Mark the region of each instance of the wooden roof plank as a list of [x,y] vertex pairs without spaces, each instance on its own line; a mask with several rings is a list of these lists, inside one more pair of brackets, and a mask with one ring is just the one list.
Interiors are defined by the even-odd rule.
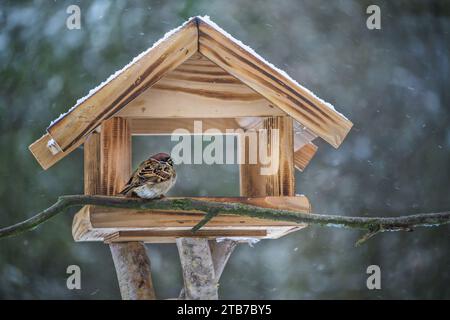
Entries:
[[[197,30],[195,19],[191,19],[179,29],[149,50],[141,57],[127,67],[118,75],[92,95],[54,123],[47,129],[48,133],[28,147],[44,170],[49,168],[83,143],[87,135],[91,132],[104,120],[112,116],[149,87],[155,83],[169,71],[174,69],[198,51],[197,45],[198,41]],[[47,144],[50,139],[54,139],[55,144],[63,151],[53,154],[48,149]]]
[[197,18],[198,22],[199,52],[263,96],[268,100],[332,145],[338,147],[352,127],[352,123],[313,94],[308,90],[300,86],[283,74],[269,65],[239,44],[226,34],[202,18]]
[[48,143],[53,138],[47,133],[44,135],[29,146],[29,149],[37,161],[41,166],[45,170],[46,170],[62,159],[81,145],[85,142],[86,137],[84,137],[65,151],[63,151],[53,154],[48,147]]
[[316,153],[318,148],[315,144],[311,143],[308,143],[299,149],[294,152],[294,162],[295,168],[302,172],[303,172],[310,162]]
[[48,131],[64,152],[65,151],[100,124],[102,120],[109,118],[144,91],[154,84],[168,72],[174,69],[197,51],[197,30],[195,21],[191,19],[189,23],[153,48],[137,61],[126,69],[118,76],[111,81],[57,122],[49,127]]

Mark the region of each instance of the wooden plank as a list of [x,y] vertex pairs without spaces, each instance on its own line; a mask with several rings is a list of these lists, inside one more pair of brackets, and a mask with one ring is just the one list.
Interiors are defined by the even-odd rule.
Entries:
[[112,116],[140,94],[159,80],[169,71],[174,69],[197,51],[197,30],[195,21],[191,20],[186,25],[153,48],[126,69],[118,76],[109,82],[89,98],[61,119],[48,128],[49,133],[60,147],[65,152],[101,123],[101,121]]
[[65,151],[58,152],[57,154],[53,154],[47,146],[48,146],[49,141],[53,138],[47,133],[44,135],[29,146],[29,150],[30,150],[34,157],[43,169],[46,170],[62,159],[73,151],[81,145],[85,141],[85,137],[72,146]]
[[184,282],[184,291],[185,299],[190,300],[218,300],[218,285],[216,278],[211,252],[207,240],[199,238],[178,238],[176,241],[180,257]]
[[90,209],[87,205],[75,214],[72,225],[72,235],[75,241],[79,242],[82,241],[103,241],[103,239],[111,234],[113,230],[107,228],[103,229],[99,228],[94,228],[91,223],[90,213]]
[[312,143],[308,143],[298,150],[294,152],[294,160],[295,168],[301,171],[305,171],[304,170],[310,162],[312,158],[313,158],[317,150],[317,146]]
[[[182,227],[189,229],[196,225],[204,217],[204,213],[200,212],[157,211],[151,210],[140,210],[94,207],[89,209],[90,215],[91,223],[94,228],[159,228]],[[296,225],[296,223],[254,218],[243,216],[219,214],[207,224],[212,227],[220,227],[233,226],[237,227],[246,226],[283,226]]]
[[128,120],[118,117],[114,117],[103,122],[100,135],[101,143],[101,182],[102,194],[111,195],[116,195],[124,188],[131,174],[131,132]]
[[103,194],[103,191],[101,187],[101,141],[99,132],[94,132],[90,135],[89,135],[84,145],[84,194],[89,195],[96,195]]
[[[204,216],[204,212],[194,211],[168,210],[140,210],[89,206],[90,216],[91,222],[94,228],[156,228],[179,227],[191,228],[197,224]],[[304,196],[294,196],[290,197],[264,197],[254,198],[238,197],[234,198],[212,197],[205,198],[199,197],[192,197],[204,201],[227,202],[236,202],[266,208],[270,208],[284,210],[290,210],[307,213],[310,212],[310,204],[308,199]],[[235,215],[220,214],[207,223],[209,227],[252,226],[296,226],[296,223],[281,221],[275,221]]]
[[[138,241],[142,241],[148,243],[174,243],[176,238],[186,237],[190,237],[194,236],[191,230],[182,229],[182,230],[173,229],[169,230],[122,230],[112,233],[104,237],[104,242],[108,243],[117,242]],[[195,232],[195,237],[198,238],[215,239],[219,237],[227,238],[232,237],[237,237],[242,238],[246,237],[265,238],[267,235],[267,230],[263,229],[203,229]],[[217,243],[214,239],[212,242]]]
[[[240,165],[240,188],[242,196],[262,197],[267,195],[270,196],[294,196],[295,190],[293,152],[293,142],[292,119],[288,117],[275,117],[263,119],[262,129],[268,130],[268,142],[259,141],[259,148],[267,148],[267,154],[270,156],[279,153],[279,165],[278,170],[275,174],[267,175],[261,174],[261,168],[267,166],[260,163],[254,164],[249,163],[248,155],[249,151],[247,142],[246,144],[241,138],[239,142],[241,150],[246,154],[245,164]],[[274,129],[278,130],[279,138],[272,145],[272,134],[274,134]]]
[[267,176],[266,189],[267,195],[276,196],[295,196],[295,176],[293,156],[294,147],[293,146],[293,119],[289,117],[275,117],[266,119],[264,123],[264,128],[268,130],[270,135],[273,130],[278,130],[279,134],[278,146],[271,144],[271,139],[269,139],[268,149],[271,155],[279,151],[279,169],[277,173]]
[[273,106],[259,94],[209,60],[197,53],[183,63],[174,70],[169,72],[150,88],[146,90],[119,112],[116,116],[137,118],[141,117],[152,118],[217,118],[249,116],[260,116],[285,115],[283,111]]
[[199,52],[253,89],[303,125],[335,147],[339,146],[351,128],[353,124],[340,114],[327,106],[328,105],[309,91],[297,85],[287,77],[264,62],[248,51],[203,19],[197,18],[198,22]]
[[131,119],[130,122],[132,135],[168,135],[172,134],[174,130],[180,129],[184,129],[194,134],[194,121],[201,121],[202,129],[203,134],[206,130],[215,129],[220,130],[223,134],[228,129],[236,130],[241,128],[234,118],[218,118],[214,119],[202,118],[186,118],[164,119],[144,119],[139,118],[135,119]]

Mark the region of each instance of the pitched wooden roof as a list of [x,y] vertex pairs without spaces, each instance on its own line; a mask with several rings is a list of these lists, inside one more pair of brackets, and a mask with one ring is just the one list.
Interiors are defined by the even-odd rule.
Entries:
[[352,123],[331,106],[300,85],[283,72],[264,60],[260,56],[224,31],[206,17],[194,17],[169,33],[125,67],[95,89],[86,97],[78,101],[76,105],[49,125],[45,135],[32,144],[29,148],[42,167],[46,170],[83,143],[88,135],[100,125],[102,121],[116,114],[142,93],[155,84],[168,73],[175,69],[198,52],[249,87],[279,109],[293,118],[314,135],[322,138],[337,148],[352,127]]

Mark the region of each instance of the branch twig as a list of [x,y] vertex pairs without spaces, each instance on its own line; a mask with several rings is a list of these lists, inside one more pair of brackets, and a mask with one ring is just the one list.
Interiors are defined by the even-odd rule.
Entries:
[[16,235],[33,229],[47,220],[71,207],[77,207],[85,205],[92,205],[121,208],[168,210],[196,210],[208,213],[200,223],[193,228],[198,229],[219,213],[247,216],[265,219],[319,225],[329,227],[339,227],[363,230],[368,232],[357,243],[361,244],[379,232],[394,231],[409,231],[417,227],[433,227],[450,223],[450,212],[430,213],[393,217],[357,217],[319,214],[308,214],[285,210],[268,209],[239,203],[215,202],[185,198],[150,200],[131,198],[104,196],[74,195],[60,196],[57,202],[50,207],[22,222],[0,229],[0,238]]

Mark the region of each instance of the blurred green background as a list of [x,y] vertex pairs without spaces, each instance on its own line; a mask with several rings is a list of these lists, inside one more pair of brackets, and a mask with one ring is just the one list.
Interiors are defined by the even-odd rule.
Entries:
[[[0,225],[5,226],[24,219],[54,202],[58,195],[82,193],[82,150],[77,150],[46,172],[41,169],[28,150],[28,145],[42,135],[49,122],[74,104],[76,100],[147,48],[167,31],[177,26],[190,16],[207,14],[222,27],[320,96],[334,105],[354,122],[354,127],[338,151],[320,141],[318,154],[304,173],[297,173],[297,193],[307,194],[316,212],[352,215],[395,215],[450,210],[450,101],[449,97],[450,1],[294,1],[251,1],[247,0],[211,1],[1,1],[0,5]],[[450,255],[449,226],[416,230],[411,233],[390,233],[379,235],[360,248],[352,247],[361,234],[356,231],[311,227],[276,241],[263,241],[253,246],[239,245],[223,274],[220,289],[220,298],[281,299],[375,299],[450,298]],[[115,272],[108,247],[100,243],[74,243],[71,234],[72,210],[21,236],[0,240],[0,299],[120,299]],[[179,166],[180,178],[172,194],[187,195],[238,195],[238,172],[235,165],[211,167]],[[153,265],[153,278],[159,298],[175,297],[179,292],[182,282],[176,247],[172,245],[147,245]],[[134,164],[154,151],[169,150],[175,144],[165,137],[134,139]],[[382,290],[369,291],[366,287],[366,267],[372,264],[380,265],[382,273]],[[66,287],[66,267],[72,264],[80,265],[82,272],[82,289],[70,291]],[[69,30],[65,27],[67,6],[77,4],[81,8],[82,30]],[[372,3],[381,7],[382,30],[366,29],[366,9]]]

